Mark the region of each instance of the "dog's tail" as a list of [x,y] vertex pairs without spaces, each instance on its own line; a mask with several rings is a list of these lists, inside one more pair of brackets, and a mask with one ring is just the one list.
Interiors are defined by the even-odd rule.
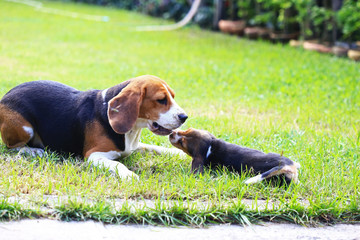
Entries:
[[277,166],[267,171],[249,179],[245,181],[245,184],[252,184],[260,182],[265,179],[274,176],[284,174],[287,180],[292,181],[295,183],[299,182],[298,181],[298,168],[300,168],[300,164],[295,162],[291,165],[289,165]]

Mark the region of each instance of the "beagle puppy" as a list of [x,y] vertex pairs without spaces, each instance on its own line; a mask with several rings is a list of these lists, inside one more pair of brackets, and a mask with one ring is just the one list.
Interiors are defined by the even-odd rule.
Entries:
[[278,175],[285,175],[285,181],[288,183],[292,181],[296,183],[298,182],[298,173],[297,169],[301,167],[299,164],[285,157],[278,154],[272,153],[267,154],[260,151],[228,143],[220,139],[216,139],[213,135],[206,131],[202,130],[197,130],[191,128],[185,131],[176,130],[168,137],[172,145],[182,150],[193,158],[191,168],[193,173],[203,172],[204,166],[209,167],[225,166],[226,167],[240,173],[245,170],[249,170],[260,174],[245,181],[246,184],[251,184],[259,182],[267,178]]
[[43,155],[45,147],[53,151],[83,156],[94,166],[103,166],[116,173],[122,178],[134,177],[138,176],[129,170],[122,164],[116,160],[127,156],[136,150],[147,150],[159,153],[170,153],[174,154],[183,153],[175,148],[171,149],[143,144],[139,142],[142,128],[147,128],[155,134],[160,135],[168,135],[175,129],[181,126],[188,117],[174,100],[175,93],[166,82],[155,76],[146,75],[131,79],[104,90],[97,90],[81,91],[63,84],[51,81],[36,81],[23,83],[15,87],[3,96],[0,102],[0,129],[2,140],[8,148],[16,149],[23,153],[28,153],[32,155]]

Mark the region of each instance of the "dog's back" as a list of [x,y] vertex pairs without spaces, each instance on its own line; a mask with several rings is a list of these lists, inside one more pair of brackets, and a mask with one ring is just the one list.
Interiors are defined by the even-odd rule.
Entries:
[[281,165],[290,164],[293,162],[287,158],[274,153],[270,153],[266,154],[258,150],[248,148],[226,142],[220,139],[214,139],[211,145],[211,153],[208,158],[209,160],[209,164],[216,165],[221,165],[232,168],[237,171],[248,169],[253,169],[254,173],[259,173],[267,171],[274,167]]
[[214,139],[211,144],[211,154],[209,154],[207,164],[214,166],[222,165],[240,172],[246,170],[250,170],[260,175],[258,175],[245,181],[247,184],[259,182],[266,178],[272,177],[272,176],[284,174],[287,182],[293,181],[298,182],[298,176],[297,169],[301,166],[288,158],[275,153],[265,153],[258,150],[248,148],[226,142],[220,139]]
[[60,83],[49,81],[34,81],[21,84],[12,89],[1,99],[0,104],[24,117],[31,125],[39,136],[43,144],[53,150],[75,153],[80,155],[81,153],[83,138],[83,126],[78,122],[87,117],[91,119],[91,116],[85,116],[89,113],[93,113],[95,99],[97,93],[93,91],[82,92]]

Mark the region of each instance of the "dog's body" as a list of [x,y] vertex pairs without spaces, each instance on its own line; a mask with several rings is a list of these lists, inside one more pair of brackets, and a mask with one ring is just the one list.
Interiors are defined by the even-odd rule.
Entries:
[[203,172],[203,167],[211,167],[224,166],[240,173],[246,169],[260,174],[246,181],[247,184],[256,183],[273,176],[284,174],[287,182],[293,181],[298,182],[298,174],[297,170],[300,166],[299,164],[279,154],[271,153],[266,154],[260,151],[235,145],[216,138],[206,131],[202,130],[189,129],[185,131],[174,131],[169,137],[171,143],[176,147],[184,151],[193,158],[192,165],[192,172]]
[[35,81],[22,84],[10,90],[0,101],[0,129],[3,142],[10,148],[17,148],[32,154],[36,153],[41,155],[45,146],[53,151],[71,153],[85,157],[94,165],[102,165],[119,174],[120,177],[127,177],[136,176],[123,165],[113,160],[127,156],[135,150],[150,150],[158,152],[175,152],[164,148],[139,143],[141,129],[147,127],[154,133],[160,135],[168,135],[174,129],[179,127],[186,120],[187,116],[174,100],[174,92],[164,81],[154,76],[147,75],[131,79],[108,89],[100,90],[80,91],[60,83],[48,81]]

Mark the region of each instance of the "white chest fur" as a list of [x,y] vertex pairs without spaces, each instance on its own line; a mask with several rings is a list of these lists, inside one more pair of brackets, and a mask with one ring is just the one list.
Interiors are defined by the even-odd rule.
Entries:
[[129,132],[125,133],[125,148],[124,152],[121,153],[122,157],[125,157],[129,155],[135,150],[137,149],[139,144],[141,133],[142,128],[146,127],[147,123],[147,120],[139,118],[136,122],[134,126]]

